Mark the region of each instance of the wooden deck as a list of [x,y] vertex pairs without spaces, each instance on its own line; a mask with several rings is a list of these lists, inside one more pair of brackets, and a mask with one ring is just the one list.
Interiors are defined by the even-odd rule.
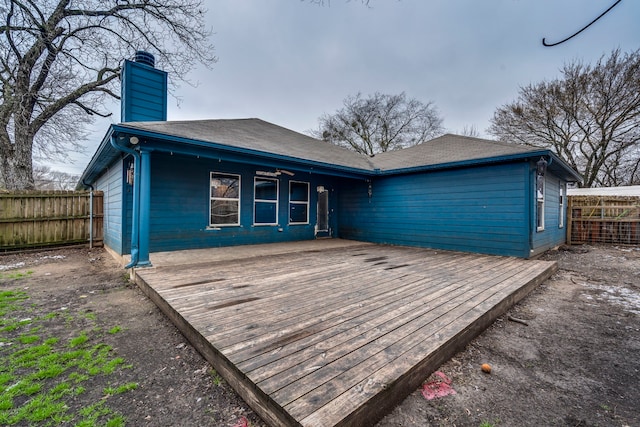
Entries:
[[333,240],[151,255],[156,268],[136,270],[136,281],[145,292],[171,319],[191,342],[264,420],[272,425],[332,426],[337,425],[371,426],[422,383],[428,375],[557,269],[556,263],[512,258],[359,243]]

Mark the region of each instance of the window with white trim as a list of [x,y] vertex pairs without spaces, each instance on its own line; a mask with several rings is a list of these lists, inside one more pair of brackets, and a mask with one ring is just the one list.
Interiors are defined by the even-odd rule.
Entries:
[[310,187],[308,182],[289,181],[289,224],[309,224],[309,189]]
[[545,217],[544,213],[545,207],[545,174],[536,174],[536,209],[537,231],[543,231],[545,228]]
[[565,205],[566,201],[565,192],[565,184],[562,182],[560,182],[559,187],[559,228],[563,228],[564,226],[564,220],[566,211],[566,207]]
[[221,226],[236,226],[240,225],[240,175],[212,172],[210,175],[210,226],[216,227]]
[[278,194],[279,182],[277,179],[258,177],[254,177],[254,225],[277,225],[278,221]]

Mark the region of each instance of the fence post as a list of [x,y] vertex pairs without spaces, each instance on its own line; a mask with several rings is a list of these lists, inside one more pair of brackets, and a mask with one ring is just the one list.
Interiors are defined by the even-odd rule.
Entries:
[[567,245],[572,245],[573,211],[573,201],[572,197],[567,196],[568,201],[567,206],[567,214],[566,212],[567,218],[567,235],[566,237]]

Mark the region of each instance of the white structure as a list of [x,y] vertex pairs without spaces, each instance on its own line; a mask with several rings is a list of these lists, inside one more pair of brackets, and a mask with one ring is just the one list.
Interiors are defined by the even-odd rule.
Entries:
[[635,186],[606,187],[594,188],[581,188],[567,189],[567,195],[570,196],[591,196],[589,195],[598,196],[640,196],[640,185]]

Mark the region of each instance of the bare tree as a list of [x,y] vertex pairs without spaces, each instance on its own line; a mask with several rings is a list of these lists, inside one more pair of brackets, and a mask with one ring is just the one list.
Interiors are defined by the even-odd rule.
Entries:
[[76,187],[79,177],[79,176],[60,171],[54,170],[48,166],[40,165],[35,165],[33,168],[33,173],[35,188],[39,190],[72,190]]
[[399,149],[415,145],[429,140],[443,132],[442,120],[432,102],[426,104],[414,99],[407,99],[404,92],[398,95],[391,95],[376,93],[364,99],[359,92],[356,96],[348,96],[344,101],[344,106],[332,115],[325,114],[319,118],[319,130],[310,132],[313,136],[367,155]]
[[196,63],[212,64],[215,60],[212,48],[207,42],[210,31],[204,27],[203,0],[138,0],[116,1],[87,0],[0,0],[0,9],[3,18],[0,24],[0,95],[0,163],[5,184],[8,189],[34,188],[33,158],[64,158],[69,149],[77,149],[84,136],[85,125],[96,116],[111,115],[102,109],[103,100],[108,97],[117,98],[120,70],[124,58],[131,58],[137,49],[148,50],[155,54],[163,69],[180,78]]
[[584,187],[627,185],[640,181],[640,50],[624,54],[615,49],[608,57],[603,56],[593,66],[577,61],[567,64],[561,69],[562,78],[520,88],[518,100],[498,108],[494,114],[488,132],[502,140],[549,148],[582,174]]
[[481,137],[480,133],[475,125],[465,125],[462,130],[460,134],[460,135],[465,136],[477,138]]

